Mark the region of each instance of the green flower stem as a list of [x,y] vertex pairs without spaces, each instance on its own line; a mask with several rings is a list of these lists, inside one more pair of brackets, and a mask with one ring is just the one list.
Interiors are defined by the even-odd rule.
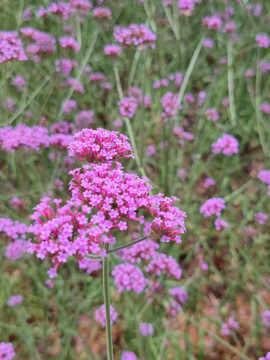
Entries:
[[107,359],[109,360],[113,360],[113,350],[112,333],[111,324],[110,307],[110,303],[109,282],[109,244],[105,244],[105,248],[107,255],[103,260],[103,285],[104,301],[106,312],[106,325],[107,347]]
[[109,249],[109,253],[115,252],[120,250],[131,246],[144,240],[148,238],[150,238],[150,236],[148,235],[131,242],[130,243],[115,247],[110,250]]

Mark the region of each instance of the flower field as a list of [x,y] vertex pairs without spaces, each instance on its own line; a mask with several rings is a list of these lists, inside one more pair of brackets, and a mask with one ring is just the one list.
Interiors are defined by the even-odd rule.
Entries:
[[0,249],[0,360],[270,360],[270,123],[270,2],[266,0],[68,0],[62,1],[2,0],[0,7]]

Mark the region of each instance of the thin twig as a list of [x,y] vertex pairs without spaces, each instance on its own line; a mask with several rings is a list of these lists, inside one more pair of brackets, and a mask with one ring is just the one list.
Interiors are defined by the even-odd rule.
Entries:
[[109,253],[115,252],[125,248],[129,247],[142,241],[148,238],[150,238],[149,236],[145,236],[143,237],[138,239],[127,244],[126,244],[112,248],[113,249],[109,250]]

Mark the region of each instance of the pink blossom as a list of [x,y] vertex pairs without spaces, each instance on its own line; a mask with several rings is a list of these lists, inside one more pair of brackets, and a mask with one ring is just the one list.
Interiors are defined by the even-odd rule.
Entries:
[[146,269],[146,272],[150,273],[151,275],[155,275],[159,276],[162,274],[170,275],[171,276],[178,280],[180,279],[182,275],[182,271],[179,265],[176,261],[172,256],[167,257],[165,254],[160,253],[156,253],[153,257],[153,258],[148,265]]
[[254,218],[255,216],[255,221],[262,225],[265,224],[265,223],[268,219],[269,218],[268,214],[261,212],[256,212]]
[[104,53],[108,56],[112,57],[116,57],[116,56],[120,55],[122,50],[120,46],[116,45],[106,45],[104,48]]
[[208,27],[208,29],[212,29],[216,31],[220,31],[222,26],[222,21],[220,17],[221,16],[215,15],[210,15],[202,18],[202,23],[203,25]]
[[219,119],[219,115],[216,109],[214,108],[209,108],[207,109],[206,110],[206,114],[207,120],[217,121]]
[[66,114],[70,114],[73,110],[77,108],[77,102],[75,100],[71,99],[66,101],[62,104],[63,108],[63,112]]
[[58,59],[56,60],[55,61],[55,68],[57,72],[62,72],[64,76],[68,76],[72,70],[73,69],[78,66],[78,62],[74,60],[68,59]]
[[93,10],[93,15],[95,18],[102,19],[111,19],[111,10],[109,8],[105,7],[101,6],[103,7],[95,7]]
[[119,110],[121,115],[122,116],[126,117],[131,118],[134,116],[137,106],[137,101],[135,97],[124,97],[122,100],[118,101]]
[[204,41],[204,46],[208,48],[213,48],[214,47],[214,43],[212,39],[208,38],[207,37]]
[[112,274],[114,277],[114,281],[119,293],[120,293],[124,290],[131,291],[129,290],[134,290],[137,294],[141,293],[144,289],[148,282],[148,281],[144,276],[141,270],[137,267],[133,265],[128,263],[124,263],[124,264],[117,265],[112,272]]
[[104,162],[113,161],[121,157],[134,157],[133,153],[128,137],[115,131],[110,131],[100,128],[96,130],[88,129],[84,129],[73,137],[76,139],[70,144],[69,149],[69,156],[74,156],[81,161],[95,162],[99,163]]
[[145,337],[150,335],[150,336],[154,334],[154,329],[151,323],[147,323],[143,322],[145,323],[140,323],[139,328],[140,333]]
[[94,82],[100,82],[105,80],[105,75],[103,73],[97,72],[95,73],[91,73],[89,77],[90,80]]
[[[106,309],[104,303],[100,308],[95,311],[95,320],[100,323],[103,328],[107,327],[106,326]],[[111,326],[116,320],[118,315],[113,306],[111,304],[110,306],[110,310],[111,322]]]
[[90,126],[90,125],[94,124],[94,114],[95,114],[93,110],[82,110],[76,115],[75,120],[76,129],[81,130],[85,128],[89,128]]
[[138,263],[147,261],[156,254],[156,251],[159,247],[159,245],[155,242],[149,239],[143,241],[123,250],[121,256],[122,259],[131,263]]
[[207,177],[204,181],[204,187],[207,188],[208,188],[215,185],[216,184],[215,180],[211,179],[213,178]]
[[12,261],[14,261],[21,258],[23,255],[23,254],[27,252],[27,242],[24,240],[17,239],[7,245],[5,253],[6,258]]
[[144,155],[149,156],[154,156],[156,154],[156,150],[154,146],[152,145],[150,145],[147,147],[146,154]]
[[60,45],[63,49],[64,48],[70,49],[73,50],[76,54],[80,49],[78,42],[72,37],[64,36],[59,38]]
[[268,62],[262,62],[260,65],[260,66],[262,73],[268,73],[266,72],[270,71],[270,63]]
[[126,351],[122,353],[121,360],[137,360],[137,356],[135,355],[136,354],[130,351]]
[[20,61],[24,61],[27,60],[27,56],[25,55],[22,42],[19,37],[17,32],[13,31],[5,32],[7,31],[0,31],[0,63],[2,63],[15,59]]
[[270,329],[270,310],[267,310],[263,312],[262,315],[262,321],[264,326]]
[[257,360],[270,360],[270,352],[269,352],[264,356],[266,357],[261,357]]
[[266,102],[262,103],[260,106],[260,110],[266,114],[269,115],[270,113],[270,103]]
[[1,342],[0,345],[0,356],[1,360],[10,360],[14,358],[16,356],[12,343],[7,343]]
[[136,25],[138,24],[132,24],[127,27],[115,26],[114,29],[114,36],[117,42],[124,46],[129,47],[127,46],[135,45],[135,46],[139,45],[143,50],[146,49],[147,45],[151,47],[152,48],[156,47],[155,46],[156,35],[144,24]]
[[230,317],[227,323],[222,323],[222,329],[221,331],[222,335],[228,336],[232,334],[232,331],[238,329],[239,327],[239,323],[236,321],[235,321],[234,317]]
[[258,173],[257,177],[263,182],[265,182],[268,186],[268,190],[267,195],[269,195],[270,197],[270,170],[262,170]]
[[270,41],[268,36],[266,35],[259,34],[257,35],[256,35],[255,39],[258,43],[259,46],[264,48],[268,48],[270,44]]
[[216,154],[221,153],[222,153],[225,155],[230,156],[239,152],[239,143],[237,139],[231,135],[229,134],[224,134],[222,137],[217,140],[217,142],[212,144],[212,152]]
[[16,295],[11,297],[10,297],[7,302],[7,305],[10,307],[18,306],[22,303],[23,297],[20,295]]
[[164,111],[163,111],[161,115],[164,121],[167,122],[170,118],[175,119],[177,119],[177,111],[183,108],[182,107],[179,103],[178,100],[178,94],[174,94],[171,92],[167,92],[161,99],[160,101]]
[[170,289],[169,290],[169,294],[175,298],[180,304],[182,304],[187,301],[188,297],[188,292],[184,289],[180,287],[175,287]]
[[250,78],[254,76],[255,74],[254,70],[252,69],[248,69],[245,73],[245,77],[248,78]]
[[220,231],[221,230],[223,229],[221,228],[226,228],[228,225],[228,223],[222,219],[218,217],[215,221],[215,224],[216,230]]
[[204,215],[204,217],[208,217],[214,215],[215,215],[218,217],[222,216],[221,215],[221,211],[225,209],[225,203],[224,199],[215,197],[209,199],[202,205],[200,209],[200,213]]

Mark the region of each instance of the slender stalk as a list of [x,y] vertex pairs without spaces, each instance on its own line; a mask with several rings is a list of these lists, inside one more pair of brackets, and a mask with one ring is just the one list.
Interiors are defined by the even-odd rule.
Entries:
[[148,235],[131,242],[130,243],[115,247],[110,250],[109,249],[109,253],[115,252],[120,250],[131,246],[144,240],[151,237],[148,236],[150,235]]
[[229,103],[230,113],[232,125],[236,125],[236,110],[235,106],[234,89],[234,80],[233,63],[232,44],[231,39],[230,41],[229,39],[227,48],[228,58],[228,83]]
[[104,301],[106,312],[106,325],[107,347],[107,359],[109,360],[113,360],[113,349],[112,334],[111,323],[110,308],[110,304],[109,283],[109,244],[105,244],[105,249],[107,253],[107,255],[103,260],[103,285]]

